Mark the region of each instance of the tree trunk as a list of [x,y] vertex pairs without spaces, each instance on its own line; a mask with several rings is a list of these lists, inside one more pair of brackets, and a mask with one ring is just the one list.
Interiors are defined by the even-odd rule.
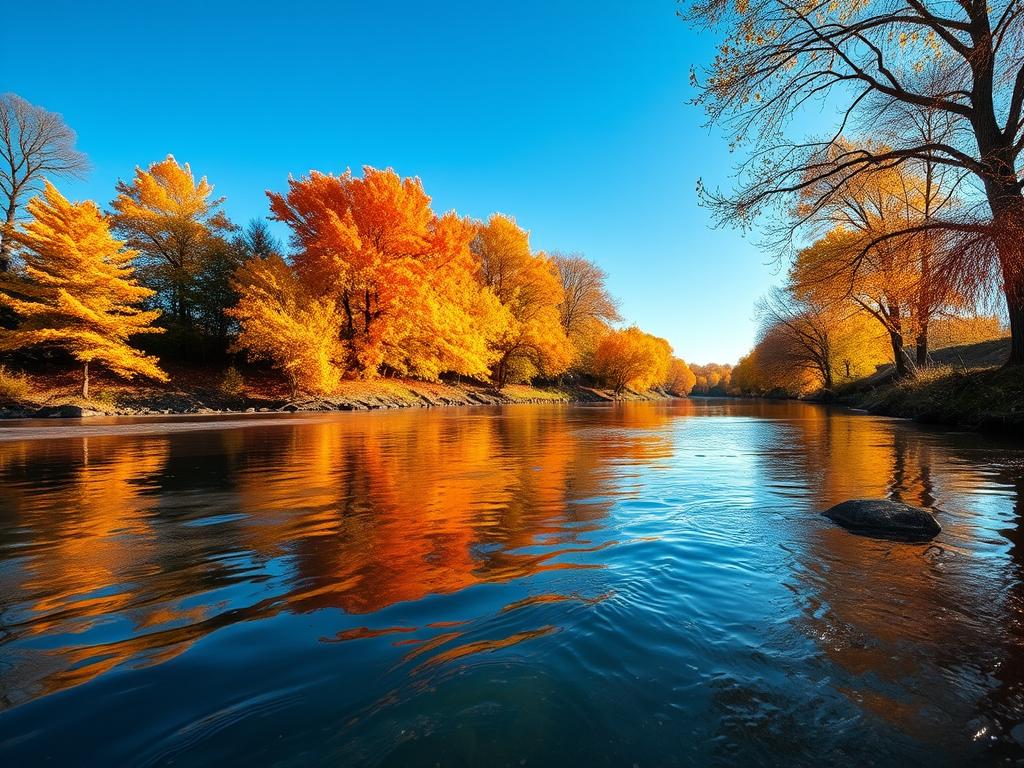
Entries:
[[921,274],[918,295],[916,349],[916,365],[918,369],[926,367],[928,354],[928,339],[929,321],[932,310],[930,248],[930,239],[926,237],[924,245],[921,263]]
[[351,339],[355,336],[354,329],[354,321],[349,292],[348,289],[344,289],[342,296],[342,303],[346,318],[347,328],[347,338]]
[[889,310],[889,334],[894,357],[894,362],[895,374],[897,378],[904,378],[907,374],[906,357],[906,353],[904,349],[904,340],[899,308]]
[[1011,348],[1007,366],[1024,365],[1024,245],[1021,241],[1021,234],[1024,229],[1024,198],[1017,183],[1017,177],[1012,151],[1005,147],[993,147],[993,137],[998,135],[998,130],[993,130],[994,120],[987,113],[986,130],[976,130],[980,150],[985,158],[986,150],[994,149],[989,155],[990,177],[985,179],[985,192],[993,215],[992,232],[1000,265],[1004,293],[1010,322]]
[[89,400],[89,363],[87,360],[83,366],[82,395],[82,399]]
[[993,225],[996,229],[996,241],[1003,282],[1003,286],[1010,326],[1011,340],[1010,355],[1006,366],[1015,366],[1024,365],[1024,260],[1024,245],[1020,240],[1020,230],[1013,225],[1019,222],[1024,226],[1024,213],[1018,216],[1006,215],[996,217]]
[[1024,365],[1024,298],[1007,291],[1007,304],[1011,336],[1010,355],[1006,366],[1015,366]]
[[16,208],[13,198],[8,206],[2,232],[0,230],[0,272],[5,272],[9,271],[12,248],[12,241],[9,233],[13,231],[15,218]]

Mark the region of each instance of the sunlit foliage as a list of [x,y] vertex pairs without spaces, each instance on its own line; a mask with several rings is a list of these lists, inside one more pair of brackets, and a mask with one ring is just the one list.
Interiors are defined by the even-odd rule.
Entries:
[[666,340],[646,333],[634,326],[623,330],[611,331],[600,340],[595,351],[595,371],[617,394],[628,388],[641,391],[665,384],[669,377],[671,354],[671,347]]
[[972,344],[1004,338],[1008,335],[1008,329],[999,317],[991,315],[954,315],[933,320],[931,335],[932,339],[932,348],[937,350],[949,347]]
[[[44,266],[73,281],[68,260],[92,249],[98,264],[113,264],[123,271],[124,287],[112,288],[88,266],[78,269],[82,295],[94,299],[106,290],[109,307],[91,309],[120,317],[124,332],[110,334],[115,347],[157,320],[165,341],[147,344],[147,351],[165,351],[175,359],[222,360],[232,352],[275,366],[289,381],[292,393],[325,396],[336,393],[342,378],[405,377],[434,381],[446,376],[488,380],[498,388],[539,379],[588,384],[607,378],[616,389],[667,386],[680,394],[691,390],[693,374],[681,360],[670,369],[668,343],[633,329],[614,331],[621,318],[601,267],[579,255],[551,255],[531,249],[529,234],[510,216],[495,214],[486,223],[434,210],[419,178],[403,178],[391,169],[362,168],[362,175],[312,172],[302,179],[290,179],[285,193],[268,192],[272,217],[291,229],[287,255],[262,219],[241,230],[227,219],[210,183],[169,154],[163,161],[137,168],[131,181],[119,181],[107,218],[91,202],[73,206],[47,187],[49,206],[65,206],[106,234],[64,251],[47,267],[31,256],[34,246],[25,238],[26,273],[5,281],[5,304],[22,319],[18,337],[7,335],[7,348],[60,340],[45,334],[28,297],[41,289]],[[84,363],[95,359],[124,376],[133,371],[161,378],[155,358],[135,351],[114,354],[70,337],[62,344]],[[599,367],[596,350],[601,339],[621,337],[639,349],[640,365],[616,374],[610,345]]]
[[313,172],[306,179],[291,180],[286,194],[269,193],[273,216],[291,227],[295,266],[306,289],[314,296],[336,300],[343,316],[338,331],[347,345],[346,369],[367,376],[388,372],[434,379],[443,371],[472,376],[486,375],[494,358],[487,342],[506,327],[508,318],[491,294],[475,278],[475,265],[468,246],[476,233],[473,225],[452,213],[436,216],[419,180],[399,177],[394,171],[366,167],[360,179],[347,172],[339,177]]
[[717,394],[725,394],[730,386],[732,369],[729,364],[708,363],[708,364],[690,366],[696,378],[693,391],[699,394],[707,394],[713,392]]
[[[798,255],[790,275],[792,290],[798,299],[817,303],[842,304],[850,301],[876,320],[890,338],[897,376],[904,376],[913,366],[927,366],[928,336],[931,320],[943,312],[961,309],[970,303],[970,284],[977,281],[965,280],[962,270],[951,270],[949,251],[957,245],[943,232],[927,230],[910,233],[911,228],[927,226],[934,211],[950,201],[949,193],[937,184],[935,172],[922,177],[896,166],[857,176],[828,191],[829,203],[817,206],[812,217],[826,232]],[[809,187],[805,195],[814,200],[826,182],[820,181]],[[904,349],[911,342],[917,347],[913,357]]]
[[544,254],[531,252],[527,232],[519,227],[511,217],[496,214],[478,228],[472,247],[485,286],[495,295],[507,312],[508,320],[504,329],[493,338],[490,345],[496,356],[493,366],[493,378],[499,389],[507,382],[526,381],[540,374],[551,376],[564,372],[572,362],[574,351],[562,322],[561,308],[564,292],[556,264]]
[[[1017,0],[937,4],[913,0],[801,3],[772,0],[697,0],[687,3],[692,21],[722,30],[724,39],[706,77],[693,77],[711,121],[727,129],[735,146],[750,145],[736,175],[735,194],[704,191],[721,218],[751,223],[774,207],[788,212],[798,197],[804,210],[789,227],[792,234],[830,204],[846,184],[892,169],[903,169],[922,177],[929,166],[950,169],[954,184],[973,200],[969,203],[871,237],[868,248],[891,242],[894,236],[932,233],[951,236],[959,245],[946,251],[948,267],[983,282],[996,278],[1004,296],[1011,333],[1009,365],[1024,365],[1024,192],[1020,183],[1020,159],[1024,146],[1024,85],[1019,54],[1024,22]],[[793,129],[810,109],[814,117],[806,132]],[[847,141],[846,137],[858,134],[876,139],[873,143]],[[823,182],[809,198],[805,192]]]
[[338,335],[340,316],[337,300],[333,297],[310,295],[289,265],[278,254],[264,258],[255,257],[248,260],[239,271],[234,285],[241,299],[229,313],[240,322],[241,330],[236,341],[236,348],[247,352],[255,359],[269,360],[285,374],[291,386],[293,396],[299,392],[320,395],[330,394],[338,385],[344,349]]
[[696,382],[696,377],[688,364],[680,358],[676,357],[672,357],[669,362],[668,372],[664,386],[667,391],[676,395],[688,395],[692,390]]
[[125,239],[129,245],[140,253],[139,274],[141,281],[156,292],[158,302],[176,322],[187,325],[194,319],[196,312],[198,281],[211,260],[222,256],[225,245],[221,237],[235,228],[220,210],[223,198],[213,198],[213,187],[204,177],[196,180],[188,164],[181,165],[169,154],[164,160],[152,164],[146,169],[137,166],[132,182],[119,181],[116,188],[117,196],[111,203],[113,230]]
[[137,254],[112,237],[107,221],[93,202],[71,203],[47,182],[42,195],[31,200],[27,207],[31,220],[14,235],[24,267],[22,274],[5,274],[0,282],[0,300],[19,315],[19,325],[13,330],[0,330],[0,349],[9,350],[41,344],[66,350],[83,366],[82,397],[89,398],[89,364],[95,363],[127,379],[139,374],[159,380],[168,379],[154,359],[131,347],[130,336],[160,331],[151,325],[160,311],[143,311],[137,306],[153,294],[135,280],[133,263]]

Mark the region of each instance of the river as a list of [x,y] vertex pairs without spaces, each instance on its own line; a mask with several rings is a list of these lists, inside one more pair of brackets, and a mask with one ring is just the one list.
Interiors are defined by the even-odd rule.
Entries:
[[[126,766],[198,765],[361,766],[962,765],[1024,759],[1010,732],[1024,717],[1024,446],[804,403],[698,400],[590,406],[542,405],[211,419],[10,422],[0,425],[0,764]],[[930,544],[895,543],[853,536],[817,514],[832,503],[863,496],[896,498],[936,509],[944,531]]]

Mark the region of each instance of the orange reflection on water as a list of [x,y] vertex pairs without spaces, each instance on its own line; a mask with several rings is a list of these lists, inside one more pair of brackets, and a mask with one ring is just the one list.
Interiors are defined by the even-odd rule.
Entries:
[[611,474],[604,466],[609,454],[640,459],[654,450],[665,454],[667,442],[644,433],[668,417],[624,410],[616,419],[616,429],[637,430],[636,442],[624,435],[617,444],[582,438],[569,410],[522,408],[497,417],[483,412],[407,412],[278,425],[124,438],[113,436],[0,443],[0,468],[5,476],[3,525],[21,532],[18,566],[3,578],[8,593],[24,597],[9,628],[11,641],[44,634],[61,640],[3,679],[8,697],[45,693],[87,681],[127,661],[148,665],[175,656],[220,626],[279,614],[333,608],[352,614],[373,613],[395,603],[463,590],[476,583],[512,580],[550,569],[599,567],[583,559],[614,543],[589,539],[608,509]]

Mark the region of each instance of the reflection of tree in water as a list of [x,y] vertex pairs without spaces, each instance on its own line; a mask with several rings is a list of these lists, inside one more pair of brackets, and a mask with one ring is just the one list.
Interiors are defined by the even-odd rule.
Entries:
[[[541,407],[500,412],[426,412],[360,415],[333,421],[132,438],[106,437],[57,441],[42,440],[0,444],[2,539],[0,543],[0,606],[7,622],[0,643],[12,662],[4,671],[0,700],[7,704],[84,682],[130,659],[152,663],[171,658],[217,627],[287,611],[306,612],[331,606],[359,614],[488,581],[510,581],[548,568],[577,568],[607,510],[614,472],[607,471],[607,460],[665,450],[649,433],[668,417],[630,409],[604,409],[581,416],[566,409]],[[63,642],[44,655],[20,649],[20,642],[46,631]],[[628,432],[616,442],[595,440],[580,428],[607,422]],[[118,633],[90,634],[98,620],[115,615],[128,621]],[[267,587],[261,593],[246,586],[261,582]]]
[[931,477],[933,458],[931,454],[931,443],[919,439],[912,439],[905,429],[893,429],[892,434],[892,446],[893,466],[888,494],[888,498],[913,505],[931,508],[935,505],[935,500]]

